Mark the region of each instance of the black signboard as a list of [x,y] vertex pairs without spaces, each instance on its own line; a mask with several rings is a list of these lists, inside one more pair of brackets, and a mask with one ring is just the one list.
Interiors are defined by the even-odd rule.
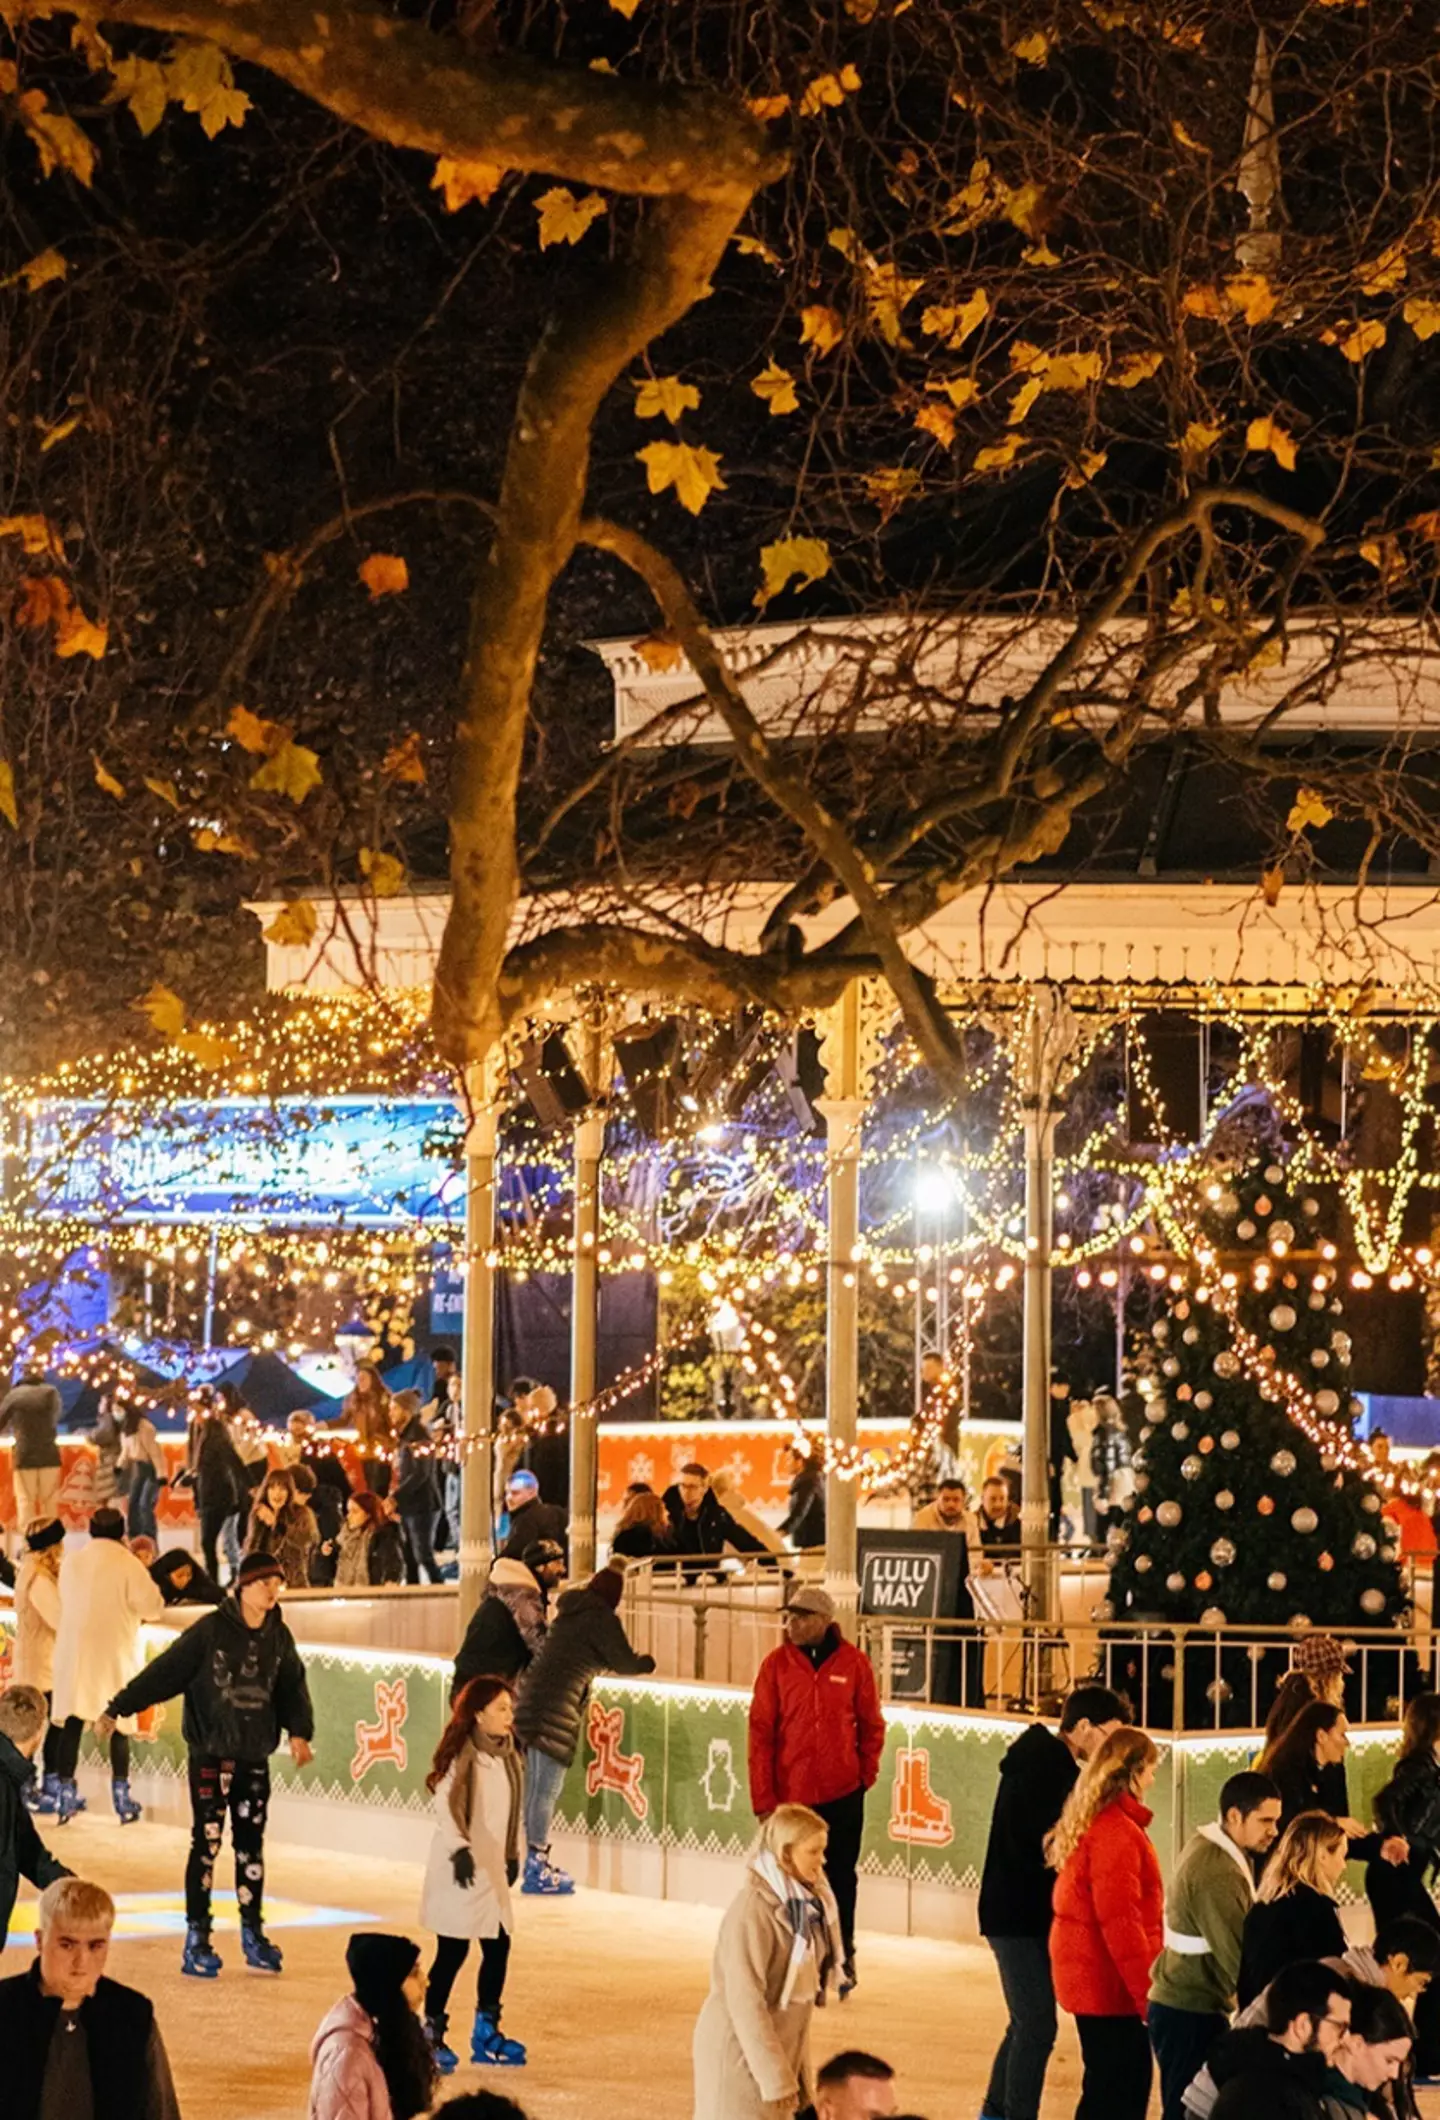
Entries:
[[[962,1566],[968,1547],[964,1536],[948,1532],[886,1531],[862,1528],[857,1532],[861,1614],[890,1620],[958,1617],[961,1608]],[[897,1700],[944,1700],[957,1697],[959,1648],[953,1639],[937,1648],[929,1629],[910,1634],[898,1631],[889,1637],[890,1661],[888,1695]]]

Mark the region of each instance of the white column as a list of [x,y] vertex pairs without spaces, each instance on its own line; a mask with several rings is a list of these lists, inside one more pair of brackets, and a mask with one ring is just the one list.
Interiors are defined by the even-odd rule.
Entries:
[[827,1125],[828,1239],[826,1413],[827,1439],[831,1449],[826,1482],[826,1581],[844,1622],[852,1622],[858,1606],[857,1527],[858,1484],[855,1478],[841,1479],[834,1469],[834,1448],[852,1455],[858,1441],[859,1313],[856,1253],[859,1239],[859,1163],[865,1105],[860,1029],[861,989],[853,982],[834,1011],[823,1046],[828,1092],[816,1105]]
[[594,1412],[578,1412],[595,1398],[597,1387],[597,1344],[599,1277],[600,1172],[604,1134],[604,1112],[594,1108],[581,1118],[575,1127],[574,1210],[572,1268],[571,1408],[569,1455],[570,1475],[570,1576],[584,1580],[595,1570],[598,1462],[596,1424]]
[[1057,1120],[1056,1095],[1060,1073],[1074,1038],[1073,1022],[1050,988],[1038,991],[1027,1033],[1029,1049],[1022,1057],[1025,1152],[1025,1263],[1023,1287],[1023,1409],[1022,1558],[1032,1617],[1050,1619],[1053,1600],[1047,1552],[1050,1514],[1048,1468],[1050,1446],[1051,1314],[1053,1246],[1053,1153]]
[[472,1104],[465,1141],[465,1276],[461,1376],[461,1494],[459,1614],[462,1631],[484,1594],[493,1553],[494,1266],[496,1161],[499,1106],[494,1100]]

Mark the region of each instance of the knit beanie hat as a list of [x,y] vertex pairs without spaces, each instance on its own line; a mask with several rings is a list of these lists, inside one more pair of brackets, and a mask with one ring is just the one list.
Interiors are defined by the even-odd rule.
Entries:
[[618,1610],[623,1591],[624,1573],[608,1565],[596,1573],[585,1587],[591,1591],[598,1593],[613,1611]]
[[394,2006],[403,1983],[420,1959],[420,1947],[407,1938],[391,1934],[357,1933],[350,1938],[346,1952],[346,1962],[356,1997],[371,2016],[379,2016]]
[[241,1561],[235,1579],[235,1585],[237,1589],[257,1581],[273,1577],[283,1579],[284,1569],[280,1561],[270,1554],[262,1551],[256,1551],[245,1555]]
[[26,1547],[33,1552],[41,1552],[63,1542],[66,1535],[64,1523],[57,1517],[34,1520],[26,1535]]

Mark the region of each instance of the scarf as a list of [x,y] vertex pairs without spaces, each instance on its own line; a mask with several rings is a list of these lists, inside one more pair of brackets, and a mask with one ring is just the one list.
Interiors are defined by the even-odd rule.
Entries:
[[789,2007],[805,1961],[813,1943],[817,1972],[816,2004],[822,2008],[843,1956],[837,1907],[828,1885],[822,1881],[819,1889],[812,1889],[784,1869],[774,1853],[763,1849],[754,1854],[750,1867],[777,1897],[791,1928],[791,1951],[778,2007]]
[[482,1754],[500,1761],[505,1768],[509,1785],[509,1804],[504,1853],[507,1863],[518,1861],[522,1852],[520,1830],[523,1783],[523,1768],[513,1740],[510,1736],[495,1738],[477,1730],[456,1757],[448,1798],[452,1818],[457,1830],[468,1843],[470,1839],[474,1775],[477,1757]]

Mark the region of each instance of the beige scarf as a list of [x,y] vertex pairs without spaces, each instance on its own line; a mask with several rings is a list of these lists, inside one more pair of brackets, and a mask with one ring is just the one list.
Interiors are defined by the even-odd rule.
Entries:
[[510,1795],[504,1853],[507,1864],[518,1861],[521,1854],[521,1818],[523,1783],[523,1770],[513,1739],[508,1736],[496,1738],[476,1730],[457,1756],[448,1797],[449,1806],[455,1826],[468,1843],[470,1838],[473,1785],[477,1756],[481,1754],[501,1761],[507,1774]]

